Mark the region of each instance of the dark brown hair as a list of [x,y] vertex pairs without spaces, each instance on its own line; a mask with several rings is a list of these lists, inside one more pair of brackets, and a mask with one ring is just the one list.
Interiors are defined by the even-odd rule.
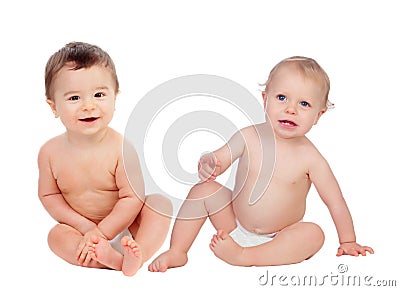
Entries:
[[45,72],[45,94],[47,99],[52,99],[52,84],[55,77],[62,67],[63,67],[67,64],[71,64],[74,71],[82,68],[89,68],[94,65],[102,65],[109,69],[115,82],[115,87],[116,93],[119,89],[119,84],[114,63],[108,53],[97,46],[82,42],[70,42],[50,57],[46,65]]

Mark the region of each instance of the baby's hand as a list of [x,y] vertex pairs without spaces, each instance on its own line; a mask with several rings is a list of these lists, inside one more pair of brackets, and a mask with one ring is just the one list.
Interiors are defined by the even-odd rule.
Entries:
[[207,182],[212,181],[210,180],[215,180],[217,175],[216,168],[221,166],[220,162],[216,159],[215,155],[211,152],[205,154],[201,156],[198,165],[198,175],[202,182],[206,181]]
[[336,256],[348,255],[357,256],[360,254],[363,256],[365,256],[367,251],[368,252],[371,254],[375,253],[374,252],[373,249],[367,246],[362,246],[355,242],[350,242],[346,243],[341,243],[340,247],[338,249]]
[[76,257],[78,261],[78,263],[82,266],[88,266],[89,262],[91,261],[91,257],[89,253],[88,252],[88,247],[91,243],[88,243],[93,235],[101,237],[106,238],[97,227],[85,233],[80,242],[77,249],[76,253]]

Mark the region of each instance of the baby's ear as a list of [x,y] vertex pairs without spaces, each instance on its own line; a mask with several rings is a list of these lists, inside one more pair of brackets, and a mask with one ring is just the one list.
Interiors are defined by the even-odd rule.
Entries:
[[114,101],[116,101],[117,97],[121,92],[120,90],[116,90],[115,93],[114,97]]
[[318,122],[320,118],[327,110],[326,108],[325,108],[321,110],[318,114],[314,122],[314,124],[315,126]]
[[268,94],[264,91],[260,92],[262,93],[263,103],[264,107],[264,111],[266,109],[267,95]]
[[267,97],[267,93],[265,91],[261,91],[263,100],[265,101]]
[[46,99],[47,104],[48,104],[53,112],[53,113],[56,119],[57,118],[59,117],[56,107],[56,106],[54,101],[50,99]]

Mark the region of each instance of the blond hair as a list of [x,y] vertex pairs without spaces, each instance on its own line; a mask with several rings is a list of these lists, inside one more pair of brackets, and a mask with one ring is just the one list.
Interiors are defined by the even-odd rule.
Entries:
[[323,95],[325,103],[327,108],[333,108],[334,104],[329,101],[328,97],[330,89],[330,81],[328,76],[324,69],[313,59],[311,58],[300,56],[294,56],[285,59],[281,61],[273,67],[266,82],[261,85],[265,86],[265,91],[267,91],[272,79],[277,71],[282,67],[287,64],[294,64],[299,71],[305,76],[316,80],[320,83],[323,89],[324,95]]

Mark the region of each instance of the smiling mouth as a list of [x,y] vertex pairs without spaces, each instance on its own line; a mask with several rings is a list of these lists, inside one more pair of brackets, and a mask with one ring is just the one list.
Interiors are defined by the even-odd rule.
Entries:
[[284,126],[293,127],[298,126],[295,122],[288,120],[279,120],[278,122],[282,125]]
[[98,119],[98,117],[89,117],[87,118],[86,118],[78,119],[83,122],[92,122]]

